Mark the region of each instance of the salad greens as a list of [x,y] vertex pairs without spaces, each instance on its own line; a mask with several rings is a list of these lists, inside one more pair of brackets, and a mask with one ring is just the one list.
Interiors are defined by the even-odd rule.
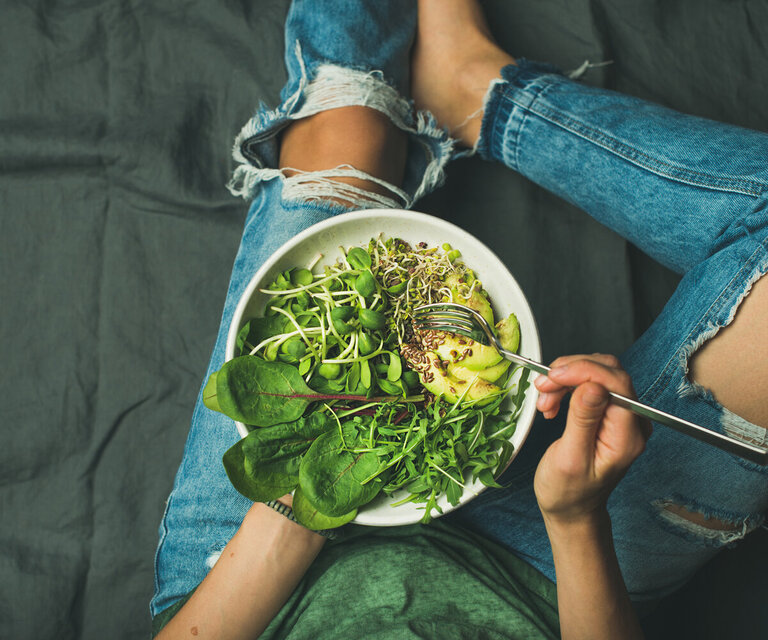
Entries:
[[[264,317],[247,321],[236,338],[239,355],[212,375],[203,392],[205,405],[249,426],[249,434],[225,453],[222,461],[234,488],[253,501],[268,501],[294,491],[294,512],[299,522],[312,529],[334,528],[352,520],[360,509],[380,494],[404,496],[393,506],[407,502],[424,504],[424,522],[430,521],[433,511],[441,512],[436,499],[444,494],[450,504],[457,505],[469,482],[478,479],[487,486],[496,486],[495,475],[506,467],[514,451],[510,441],[528,382],[525,370],[516,384],[505,389],[478,380],[497,391],[489,394],[473,384],[483,372],[462,370],[474,378],[471,384],[463,382],[455,397],[428,392],[428,380],[439,368],[412,370],[415,350],[424,349],[424,342],[411,325],[412,308],[421,304],[449,299],[470,305],[479,295],[485,301],[481,283],[459,259],[460,253],[445,244],[442,251],[421,244],[414,249],[399,239],[373,239],[366,248],[354,246],[339,261],[314,274],[315,264],[282,272],[262,292],[270,297]],[[513,393],[511,413],[502,411],[501,404],[508,393]],[[433,352],[425,351],[421,360],[445,364]],[[511,370],[495,367],[505,381],[511,377]]]

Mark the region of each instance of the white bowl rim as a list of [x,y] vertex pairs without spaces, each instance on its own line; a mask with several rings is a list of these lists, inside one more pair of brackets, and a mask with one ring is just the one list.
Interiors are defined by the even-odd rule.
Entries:
[[[266,260],[251,278],[240,298],[233,314],[226,342],[225,361],[234,359],[237,336],[242,325],[242,317],[261,279],[272,270],[278,261],[293,248],[322,231],[352,220],[362,222],[382,216],[408,222],[420,221],[424,223],[442,226],[461,236],[496,263],[495,267],[506,274],[515,283],[521,298],[520,312],[532,320],[528,329],[533,335],[526,338],[525,349],[528,357],[541,361],[541,348],[540,337],[530,305],[520,285],[498,256],[481,241],[469,232],[451,222],[429,214],[412,210],[396,209],[368,209],[342,213],[312,225],[284,243]],[[510,464],[519,453],[532,427],[536,412],[535,403],[538,392],[532,384],[526,393],[531,393],[527,404],[518,417],[516,434],[520,428],[524,429],[522,436],[513,453]],[[362,509],[352,522],[356,524],[374,526],[399,526],[419,522],[405,514],[399,518],[394,508],[391,518],[384,522],[366,517]],[[466,491],[457,507],[443,505],[444,512],[447,513],[469,502],[485,489],[484,485],[473,495]],[[234,421],[240,437],[245,438],[249,432],[244,423]],[[433,518],[441,515],[433,512]],[[466,244],[461,247],[466,250]],[[516,309],[516,315],[521,315]]]

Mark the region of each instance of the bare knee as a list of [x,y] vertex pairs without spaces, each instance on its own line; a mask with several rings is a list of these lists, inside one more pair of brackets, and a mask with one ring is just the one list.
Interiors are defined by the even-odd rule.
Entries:
[[[294,122],[282,133],[279,166],[288,177],[304,174],[311,183],[313,174],[359,190],[391,197],[394,193],[392,187],[399,187],[402,182],[405,163],[407,139],[405,133],[394,125],[385,115],[371,108],[358,106],[335,108]],[[337,196],[329,198],[349,205],[351,198],[345,197],[343,190]]]
[[768,428],[768,339],[768,276],[762,276],[755,282],[737,310],[732,323],[720,330],[693,355],[690,361],[690,376],[693,381],[710,391],[718,402],[730,411],[753,424]]

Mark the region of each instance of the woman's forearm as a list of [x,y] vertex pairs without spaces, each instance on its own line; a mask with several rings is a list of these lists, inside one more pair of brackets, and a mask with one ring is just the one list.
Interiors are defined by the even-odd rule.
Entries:
[[582,521],[565,523],[545,518],[553,552],[557,581],[558,604],[562,639],[569,640],[589,638],[595,640],[620,638],[627,640],[642,638],[643,634],[623,581],[613,545],[610,520],[606,511]]
[[291,521],[265,505],[256,503],[249,511],[237,533],[224,549],[216,564],[188,601],[156,638],[163,640],[182,638],[216,638],[222,640],[246,639],[253,640],[264,630],[286,601],[324,544],[325,538]]

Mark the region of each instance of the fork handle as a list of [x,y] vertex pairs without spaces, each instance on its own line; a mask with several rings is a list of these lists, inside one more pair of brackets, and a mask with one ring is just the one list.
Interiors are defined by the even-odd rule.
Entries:
[[[726,435],[705,428],[692,422],[682,419],[617,393],[609,392],[610,399],[615,404],[656,422],[742,458],[760,465],[768,465],[768,449],[741,441]],[[504,349],[498,349],[505,358],[545,376],[549,373],[550,367]]]

